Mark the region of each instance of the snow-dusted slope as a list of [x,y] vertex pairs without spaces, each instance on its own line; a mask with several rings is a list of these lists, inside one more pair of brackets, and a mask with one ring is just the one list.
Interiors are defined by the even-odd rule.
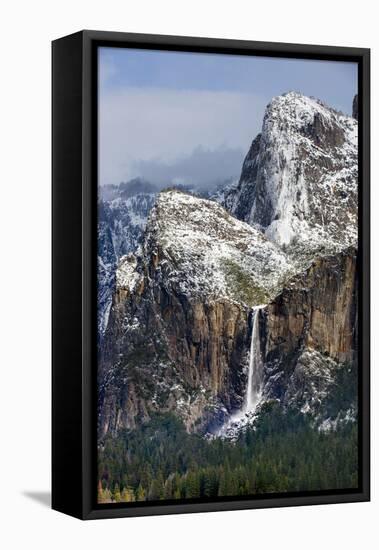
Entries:
[[[329,399],[338,383],[339,373],[354,375],[356,363],[356,274],[355,267],[357,232],[357,121],[334,111],[317,100],[292,92],[272,100],[266,111],[262,132],[255,139],[245,160],[239,182],[230,182],[210,200],[171,188],[150,199],[125,196],[108,199],[100,220],[99,265],[100,279],[99,292],[104,291],[104,328],[109,315],[109,321],[100,350],[99,373],[99,415],[101,436],[148,421],[153,412],[174,412],[182,419],[188,431],[215,433],[231,438],[252,421],[267,400],[318,417],[320,422],[333,421],[342,410],[337,395]],[[259,375],[259,407],[250,410],[249,385],[257,371]],[[345,419],[354,409],[354,395],[347,395],[348,412],[342,411]]]
[[[117,185],[109,185],[101,187],[99,191],[100,197],[98,211],[99,216],[98,225],[98,330],[100,338],[104,335],[107,324],[113,295],[115,288],[115,271],[120,260],[123,256],[135,252],[142,242],[147,219],[159,189],[142,178],[136,178],[128,182]],[[231,182],[227,180],[209,191],[201,190],[195,188],[186,190],[195,195],[205,197],[220,203],[224,202],[224,195]]]
[[[158,261],[167,285],[175,284],[183,293],[218,298],[227,297],[250,306],[264,302],[274,295],[284,280],[293,273],[293,268],[283,251],[263,235],[260,231],[233,217],[218,203],[174,190],[160,193],[149,217],[144,248],[150,254],[151,250],[156,250]],[[117,277],[125,281],[125,277]]]
[[114,196],[109,200],[100,200],[98,211],[99,218],[98,225],[98,327],[100,337],[104,332],[107,325],[110,307],[115,286],[115,270],[121,257],[136,250],[141,242],[148,215],[155,201],[155,193],[140,192],[125,198],[125,193],[120,185],[119,188],[113,189]]
[[225,206],[234,215],[250,224],[259,226],[270,240],[280,245],[295,249],[297,255],[336,251],[357,243],[357,121],[350,117],[342,115],[313,98],[291,92],[273,99],[266,109],[261,134],[254,140],[244,163],[239,184],[230,190],[225,200]]
[[[149,217],[142,245],[135,254],[126,255],[120,259],[116,273],[116,286],[99,364],[101,396],[101,434],[124,427],[133,428],[143,419],[147,420],[152,412],[165,410],[177,412],[189,431],[205,431],[215,424],[223,423],[229,412],[240,407],[243,401],[249,349],[251,308],[273,299],[294,270],[283,251],[256,229],[232,217],[219,203],[175,190],[160,192]],[[125,396],[126,402],[118,398],[121,394]]]

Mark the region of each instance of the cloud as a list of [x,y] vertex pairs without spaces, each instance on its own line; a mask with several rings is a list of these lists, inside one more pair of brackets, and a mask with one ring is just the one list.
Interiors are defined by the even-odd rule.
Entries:
[[219,175],[224,170],[229,171],[239,157],[246,153],[253,138],[260,131],[265,104],[264,98],[249,93],[218,91],[187,90],[189,91],[136,87],[119,90],[100,89],[99,130],[99,171],[101,184],[116,183],[138,176],[150,177],[157,181],[165,177],[179,178],[183,177],[210,180]]
[[244,157],[246,152],[241,149],[235,149],[223,147],[213,150],[206,149],[199,145],[191,154],[182,157],[171,163],[164,162],[157,160],[143,160],[135,162],[132,166],[132,171],[151,182],[160,186],[165,186],[173,183],[177,183],[209,187],[211,184],[225,180],[235,176],[239,175]]
[[117,65],[113,59],[109,58],[104,58],[104,56],[98,66],[100,87],[103,89],[111,82],[113,78],[117,76],[119,72]]

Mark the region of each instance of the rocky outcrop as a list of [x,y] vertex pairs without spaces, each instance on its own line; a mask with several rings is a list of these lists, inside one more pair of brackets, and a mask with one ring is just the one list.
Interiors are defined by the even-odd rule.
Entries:
[[317,258],[305,272],[293,278],[276,298],[266,307],[264,320],[261,324],[261,335],[265,342],[264,360],[266,385],[265,390],[266,398],[276,398],[286,404],[296,402],[297,406],[308,410],[314,407],[315,401],[319,400],[333,381],[334,375],[338,365],[350,365],[357,361],[357,329],[358,328],[356,250],[351,248],[335,256]]
[[319,425],[342,413],[354,419],[355,413],[351,391],[343,406],[331,405],[330,396],[338,392],[338,378],[355,369],[357,361],[357,283],[356,260],[357,226],[357,123],[313,99],[291,93],[273,100],[267,109],[261,134],[254,140],[244,163],[239,184],[228,187],[223,204],[171,189],[160,193],[156,199],[144,231],[136,210],[130,209],[132,197],[114,199],[106,207],[126,211],[138,233],[139,245],[120,253],[117,217],[110,223],[101,216],[99,241],[105,273],[113,275],[106,329],[99,350],[98,386],[99,390],[98,431],[100,441],[107,435],[138,426],[157,413],[173,412],[181,418],[189,432],[214,433],[237,417],[247,423],[256,413],[247,409],[246,392],[255,367],[259,362],[259,384],[256,393],[260,401],[277,400],[285,407],[294,407],[319,419]]
[[246,380],[246,367],[250,338],[249,320],[251,308],[275,295],[283,279],[293,274],[292,266],[283,253],[255,229],[231,216],[219,204],[173,190],[161,193],[151,214],[140,256],[129,255],[121,259],[116,273],[116,288],[100,359],[99,378],[99,435],[116,431],[123,427],[132,427],[148,418],[156,411],[174,410],[182,417],[188,430],[204,431],[242,405]]
[[[115,367],[105,375],[104,393],[104,405],[109,409],[102,420],[115,431],[121,427],[133,427],[150,416],[155,411],[176,411],[183,419],[188,430],[193,430],[196,423],[198,430],[225,409],[230,410],[238,406],[243,389],[241,378],[249,336],[248,329],[248,313],[240,306],[224,300],[213,303],[203,303],[190,300],[182,294],[168,293],[158,286],[154,291],[154,302],[149,296],[151,288],[146,289],[139,297],[133,296],[125,311],[123,300],[113,312],[112,325],[118,319],[127,319],[131,309],[137,314],[139,331],[114,332],[111,338],[112,343],[117,342],[117,352],[113,349],[104,363],[106,371],[107,360]],[[111,383],[107,384],[107,376],[111,372],[113,376]],[[114,395],[119,397],[118,405],[114,400]],[[108,407],[109,397],[113,403]],[[102,429],[108,430],[105,424]],[[207,407],[210,414],[206,414]]]
[[133,180],[126,184],[122,183],[118,186],[104,186],[106,189],[100,189],[100,198],[98,206],[98,337],[100,342],[104,334],[108,321],[112,298],[115,288],[115,274],[118,263],[121,257],[136,250],[142,241],[148,215],[155,201],[156,191],[152,185],[140,180]]
[[261,133],[253,142],[244,163],[239,183],[230,190],[225,199],[225,207],[236,217],[262,229],[268,238],[287,249],[292,248],[297,257],[304,255],[309,258],[317,253],[333,252],[356,243],[357,231],[357,124],[354,119],[340,114],[319,101],[291,92],[273,99],[266,109]]
[[353,101],[352,110],[352,117],[356,120],[358,120],[358,97],[357,93],[354,97]]
[[232,187],[230,191],[227,190],[223,202],[227,209],[233,213],[239,219],[248,222],[251,220],[251,210],[255,200],[256,194],[256,182],[259,170],[259,154],[262,134],[258,134],[252,143],[243,163],[239,184]]

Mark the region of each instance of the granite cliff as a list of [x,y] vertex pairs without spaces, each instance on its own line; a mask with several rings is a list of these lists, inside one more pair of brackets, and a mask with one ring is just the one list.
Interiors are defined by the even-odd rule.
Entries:
[[124,428],[132,429],[149,420],[155,412],[172,412],[182,419],[187,431],[209,436],[220,435],[233,438],[246,424],[254,421],[264,403],[276,401],[284,408],[293,407],[312,417],[319,428],[328,429],[340,421],[354,420],[356,416],[356,396],[352,391],[342,399],[337,397],[340,380],[351,380],[356,370],[357,338],[357,286],[356,263],[357,231],[357,121],[336,112],[317,100],[291,92],[274,99],[267,108],[261,133],[254,139],[243,165],[240,180],[222,192],[222,204],[175,190],[162,191],[149,207],[149,217],[138,247],[123,251],[111,265],[117,265],[103,338],[99,350],[99,440]]

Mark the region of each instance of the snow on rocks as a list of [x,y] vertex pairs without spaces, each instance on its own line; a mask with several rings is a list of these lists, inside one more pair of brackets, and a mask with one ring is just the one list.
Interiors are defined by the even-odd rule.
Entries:
[[160,192],[149,219],[144,247],[146,255],[157,249],[159,258],[159,267],[164,270],[168,281],[177,285],[185,293],[207,295],[217,298],[228,297],[238,302],[251,306],[264,302],[274,295],[283,278],[288,277],[293,273],[293,267],[282,250],[263,235],[260,231],[233,217],[221,206],[215,202],[174,190]]
[[121,258],[118,264],[116,272],[116,289],[124,288],[129,290],[129,292],[132,292],[141,278],[141,275],[136,271],[137,263],[137,259],[132,253]]
[[151,192],[144,192],[141,186],[142,191],[126,197],[123,189],[123,183],[118,186],[112,186],[111,190],[100,190],[101,195],[98,208],[98,331],[101,338],[104,334],[108,323],[109,313],[116,284],[116,276],[122,277],[122,270],[117,274],[117,264],[125,255],[136,251],[142,240],[148,216],[155,200],[155,194]]
[[225,200],[225,206],[234,215],[254,226],[259,226],[270,240],[283,247],[296,249],[297,257],[304,251],[315,253],[319,248],[334,251],[357,243],[357,131],[358,125],[357,121],[330,108],[318,100],[295,92],[291,92],[273,99],[266,109],[261,135],[255,139],[246,158],[238,186],[230,190]]

